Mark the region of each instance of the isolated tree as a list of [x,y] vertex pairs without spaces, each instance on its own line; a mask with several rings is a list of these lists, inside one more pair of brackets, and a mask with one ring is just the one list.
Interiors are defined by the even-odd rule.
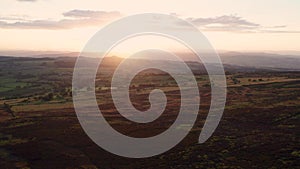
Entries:
[[41,99],[44,99],[42,100],[48,101],[52,100],[54,96],[54,94],[53,93],[49,93]]
[[12,106],[4,102],[4,109],[14,117],[15,117],[13,110],[12,109],[11,110]]

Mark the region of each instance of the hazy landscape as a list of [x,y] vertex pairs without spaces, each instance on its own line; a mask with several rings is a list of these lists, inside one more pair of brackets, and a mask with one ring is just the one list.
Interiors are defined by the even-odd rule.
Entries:
[[[82,129],[76,117],[73,106],[72,97],[72,75],[76,57],[59,56],[43,57],[18,57],[0,56],[0,162],[1,168],[163,168],[298,168],[300,155],[299,147],[300,89],[300,72],[299,68],[300,58],[296,56],[284,56],[268,54],[258,54],[228,53],[221,54],[226,74],[228,88],[227,99],[224,115],[216,131],[210,139],[203,144],[197,144],[197,140],[210,105],[210,85],[207,73],[201,63],[190,61],[185,62],[192,69],[198,83],[201,97],[201,107],[199,111],[197,122],[188,136],[174,148],[167,152],[160,155],[144,159],[132,159],[116,156],[105,151],[92,142]],[[146,70],[135,77],[131,84],[130,91],[132,104],[139,110],[147,110],[149,106],[148,95],[151,90],[158,88],[166,93],[168,100],[167,106],[162,116],[150,123],[140,124],[132,122],[118,114],[111,99],[110,92],[111,75],[122,59],[118,57],[108,57],[103,60],[101,72],[97,73],[96,88],[97,101],[107,121],[118,131],[131,137],[149,137],[162,132],[170,126],[178,114],[180,95],[179,90],[172,76],[158,70]],[[177,64],[172,61],[151,60],[151,62],[165,62],[170,65]],[[135,59],[136,64],[142,64],[144,59]]]
[[166,0],[162,1],[114,0],[0,0],[0,169],[300,169],[300,1],[272,0],[253,0],[231,1],[209,0]]

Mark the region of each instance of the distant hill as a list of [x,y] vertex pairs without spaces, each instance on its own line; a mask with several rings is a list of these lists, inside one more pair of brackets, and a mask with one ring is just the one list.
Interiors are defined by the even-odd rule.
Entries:
[[243,53],[233,52],[230,52],[226,53],[220,54],[221,59],[224,64],[240,66],[245,67],[249,67],[261,69],[283,70],[300,70],[300,56],[290,55],[283,55],[264,53]]
[[[260,71],[264,70],[273,71],[300,71],[300,56],[292,55],[283,55],[264,53],[251,53],[229,52],[225,52],[219,54],[224,66],[225,71]],[[58,67],[62,67],[66,66],[70,68],[75,65],[76,60],[76,56],[80,55],[77,53],[64,53],[60,54],[54,53],[49,54],[37,55],[30,57],[14,57],[4,56],[0,57],[1,62],[17,60],[20,61],[33,60],[54,59]],[[170,58],[164,58],[164,56],[159,53],[150,53],[152,57],[146,56],[132,59],[136,62],[139,60],[140,64],[144,61],[154,63],[163,61],[167,64],[176,66],[176,62]],[[188,65],[197,73],[205,72],[204,66],[198,62],[192,59],[192,57],[188,54],[181,54]],[[119,57],[113,56],[115,57],[106,57],[103,61],[104,65],[110,66],[118,64],[124,59]]]

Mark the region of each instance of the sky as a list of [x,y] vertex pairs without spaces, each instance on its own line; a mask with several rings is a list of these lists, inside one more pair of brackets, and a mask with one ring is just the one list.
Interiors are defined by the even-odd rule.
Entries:
[[[209,0],[205,1],[197,0],[182,1],[166,0],[162,1],[156,0],[147,1],[129,0],[124,1],[118,0],[74,0],[70,1],[54,0],[1,0],[0,5],[0,50],[22,50],[45,51],[69,51],[80,52],[89,39],[99,30],[104,26],[120,18],[135,14],[148,12],[174,15],[192,23],[203,33],[217,50],[234,51],[300,51],[300,0],[238,0],[228,0],[224,1],[214,0]],[[154,38],[148,41],[154,43],[160,41]],[[152,43],[142,43],[150,47]],[[145,42],[144,38],[139,42]],[[132,41],[136,44],[139,41]]]

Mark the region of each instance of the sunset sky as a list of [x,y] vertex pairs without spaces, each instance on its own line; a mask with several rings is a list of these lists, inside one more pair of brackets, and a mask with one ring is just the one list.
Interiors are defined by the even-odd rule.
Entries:
[[115,20],[129,15],[147,12],[161,13],[175,15],[191,22],[199,28],[210,41],[217,50],[240,51],[300,51],[300,1],[296,0],[246,0],[237,1],[233,0],[219,1],[220,0],[199,1],[201,0],[181,1],[168,0],[160,1],[156,0],[146,1],[128,0],[124,1],[110,0],[74,0],[70,1],[54,0],[1,0],[0,5],[0,50],[13,50],[60,51],[70,51],[79,52],[91,36],[103,26]]

